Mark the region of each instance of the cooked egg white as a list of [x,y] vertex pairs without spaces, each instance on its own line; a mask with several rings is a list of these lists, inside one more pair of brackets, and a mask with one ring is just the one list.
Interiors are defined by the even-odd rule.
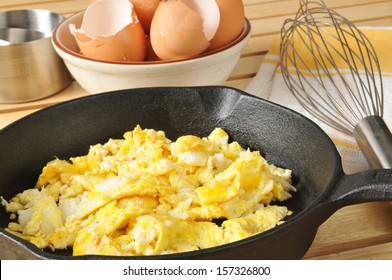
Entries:
[[[193,135],[185,135],[173,142],[166,137],[164,132],[138,127],[125,133],[123,139],[111,139],[105,143],[91,146],[87,155],[72,158],[68,160],[54,159],[44,167],[35,187],[18,194],[9,201],[1,198],[2,204],[15,220],[9,223],[7,230],[31,242],[40,248],[62,249],[73,246],[73,255],[93,254],[133,256],[175,253],[212,247],[242,239],[272,228],[281,223],[290,212],[286,207],[269,204],[273,202],[289,199],[295,190],[291,183],[291,171],[269,164],[258,151],[246,150],[236,142],[229,143],[229,136],[222,128],[216,128],[209,136],[201,138]],[[219,225],[213,222],[216,218],[224,221]]]

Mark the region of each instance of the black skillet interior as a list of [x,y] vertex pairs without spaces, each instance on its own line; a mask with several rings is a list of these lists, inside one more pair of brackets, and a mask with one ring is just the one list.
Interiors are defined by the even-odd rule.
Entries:
[[[121,138],[124,132],[133,129],[138,123],[143,128],[151,128],[165,131],[167,136],[174,141],[180,135],[191,134],[205,137],[216,127],[221,127],[229,133],[231,139],[252,150],[260,150],[267,160],[275,165],[293,170],[294,183],[299,191],[286,204],[294,213],[292,220],[299,215],[305,215],[308,209],[317,204],[325,193],[342,175],[340,159],[332,142],[313,122],[290,110],[266,101],[248,95],[235,88],[218,87],[158,88],[132,89],[90,96],[64,103],[44,109],[10,125],[0,132],[0,195],[8,199],[17,193],[33,186],[44,165],[55,157],[65,159],[74,156],[86,154],[90,145],[105,142],[110,138]],[[1,208],[0,225],[4,229],[9,222],[8,215]]]

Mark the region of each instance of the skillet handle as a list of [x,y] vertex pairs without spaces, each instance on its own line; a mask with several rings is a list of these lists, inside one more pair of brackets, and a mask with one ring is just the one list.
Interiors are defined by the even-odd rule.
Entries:
[[339,208],[348,205],[366,202],[379,201],[392,201],[392,169],[376,169],[343,176],[342,178],[338,183],[335,189],[329,197],[329,202],[334,202]]

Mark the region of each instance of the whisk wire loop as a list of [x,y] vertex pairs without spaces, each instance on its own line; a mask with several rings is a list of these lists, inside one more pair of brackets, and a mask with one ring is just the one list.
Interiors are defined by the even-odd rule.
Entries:
[[[334,98],[329,92],[331,92],[327,88],[323,86],[323,88],[326,92],[325,96],[327,97],[325,102],[330,105],[337,111],[342,112],[342,116],[347,122],[352,123],[354,122],[351,116],[355,113],[349,105],[347,101],[343,97],[344,94],[333,80],[333,69],[341,78],[342,74],[338,70],[337,64],[331,59],[336,49],[328,40],[321,40],[321,46],[315,43],[318,38],[322,38],[324,32],[332,37],[336,38],[336,35],[326,29],[318,26],[317,22],[310,13],[310,17],[312,20],[312,24],[310,29],[308,33],[311,39],[311,46],[316,46],[312,49],[311,53],[317,53],[314,55],[314,59],[317,70],[319,73],[319,66],[324,69],[325,77],[330,81],[334,91],[339,95],[339,99]],[[324,77],[320,74],[318,81],[323,84]],[[346,81],[342,80],[342,81],[347,87]],[[333,67],[329,71],[329,65]],[[328,26],[335,27],[334,25],[330,25]],[[349,86],[346,88],[350,90]],[[313,51],[314,48],[317,52]],[[350,112],[346,112],[347,109]],[[343,107],[341,102],[343,102]],[[325,100],[324,98],[321,99]]]
[[[288,55],[282,57],[282,64],[287,65],[293,65],[286,69],[282,69],[283,76],[290,89],[294,94],[303,107],[308,109],[309,112],[328,123],[334,123],[340,130],[349,131],[349,129],[345,128],[345,124],[331,112],[337,109],[333,107],[340,104],[338,104],[332,100],[329,94],[319,94],[320,90],[328,92],[326,88],[324,76],[329,77],[331,76],[328,69],[325,65],[325,61],[321,63],[316,56],[312,56],[314,64],[315,70],[311,70],[309,64],[304,60],[303,56],[296,55],[294,43],[299,41],[303,42],[302,47],[307,48],[313,53],[312,44],[305,42],[306,38],[312,37],[312,35],[305,32],[306,35],[301,34],[304,32],[292,33],[293,38],[290,40],[282,41],[281,47],[285,49]],[[308,94],[303,94],[303,92],[317,92],[319,95],[317,99]],[[297,27],[304,31],[309,31],[301,26]],[[286,34],[290,34],[295,28],[287,31]],[[292,77],[289,72],[293,73],[295,78]],[[305,76],[305,73],[309,75],[311,79]],[[292,27],[296,27],[294,22]],[[335,87],[337,91],[340,88]],[[291,22],[287,21],[286,24]]]
[[354,126],[366,116],[375,115],[383,116],[383,93],[381,71],[375,50],[365,35],[348,20],[337,13],[327,8],[323,1],[301,0],[299,9],[294,20],[285,20],[281,34],[281,70],[286,84],[302,106],[315,116],[331,126],[351,136]]

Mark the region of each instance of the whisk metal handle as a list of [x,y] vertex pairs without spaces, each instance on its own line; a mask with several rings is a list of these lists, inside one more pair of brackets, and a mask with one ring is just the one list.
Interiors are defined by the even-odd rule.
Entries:
[[375,116],[369,116],[364,118],[357,123],[354,129],[354,136],[360,148],[363,153],[369,164],[373,168],[385,168],[387,169],[392,168],[392,135],[388,128],[383,119],[379,116],[373,115]]

